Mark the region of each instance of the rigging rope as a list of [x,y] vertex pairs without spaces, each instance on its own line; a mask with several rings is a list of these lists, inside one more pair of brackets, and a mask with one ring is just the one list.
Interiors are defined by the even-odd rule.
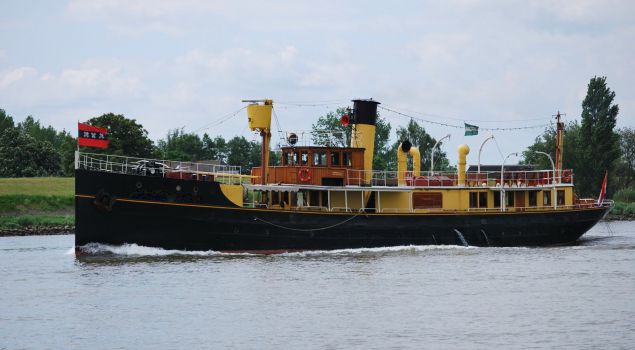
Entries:
[[[418,115],[432,117],[442,119],[446,119],[459,121],[466,122],[468,121],[482,123],[492,123],[501,122],[501,120],[483,120],[471,119],[457,118],[435,114],[419,112],[411,110],[405,109],[401,109],[401,110],[416,114]],[[549,118],[542,117],[540,118],[516,119],[506,119],[505,122],[510,122],[533,121],[544,121]],[[380,109],[382,107],[396,109],[389,106],[379,106]]]
[[[378,106],[378,108],[395,114],[399,116],[407,118],[416,120],[427,123],[443,126],[459,129],[464,129],[465,126],[456,125],[439,122],[429,120],[407,114],[382,106]],[[493,131],[497,131],[520,130],[527,129],[544,128],[552,124],[539,124],[541,125],[536,125],[520,127],[496,128],[479,127],[479,130]]]
[[248,106],[243,106],[243,107],[231,113],[225,115],[191,132],[191,133],[195,133],[220,125],[229,120],[235,116]]
[[281,128],[277,115],[275,108],[272,105],[272,110],[274,118],[275,123],[276,123],[278,134],[278,136],[281,142],[285,142],[286,141],[284,136],[285,136]]
[[288,227],[276,224],[265,220],[254,216],[254,220],[256,221],[260,221],[267,224],[283,229],[294,231],[306,232],[315,231],[327,230],[328,229],[339,226],[354,219],[361,214],[359,213],[358,213],[353,216],[336,224],[320,228],[310,229],[301,229]]
[[332,105],[345,103],[347,104],[350,102],[347,100],[323,100],[325,101],[307,102],[309,103],[299,102],[283,102],[277,101],[276,104],[291,106],[302,107],[313,107],[330,106]]

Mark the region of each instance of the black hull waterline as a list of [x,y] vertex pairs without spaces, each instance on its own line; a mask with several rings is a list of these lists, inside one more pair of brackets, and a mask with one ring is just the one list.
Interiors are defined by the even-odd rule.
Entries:
[[351,213],[275,210],[236,207],[221,193],[219,183],[148,177],[76,170],[76,224],[75,245],[80,246],[90,243],[98,243],[118,245],[128,243],[169,249],[231,251],[273,251],[320,250],[411,245],[533,246],[564,244],[576,241],[605,215],[609,208],[590,208],[549,211],[475,213],[471,212],[415,213]]

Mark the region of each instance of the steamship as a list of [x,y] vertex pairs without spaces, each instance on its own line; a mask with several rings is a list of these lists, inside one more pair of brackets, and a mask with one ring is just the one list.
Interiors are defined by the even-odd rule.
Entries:
[[276,252],[415,245],[534,246],[567,244],[577,240],[607,214],[613,203],[579,199],[575,196],[572,170],[562,168],[562,124],[558,124],[556,163],[552,169],[538,170],[530,166],[491,166],[465,169],[470,148],[466,144],[458,146],[458,166],[455,172],[421,171],[420,166],[420,151],[403,139],[396,153],[398,171],[372,170],[378,102],[371,99],[353,101],[353,109],[342,120],[351,130],[350,142],[334,146],[322,146],[298,142],[297,134],[291,134],[286,145],[281,148],[281,165],[269,166],[272,100],[245,101],[249,127],[262,137],[261,164],[243,176],[240,168],[215,164],[144,159],[80,152],[76,153],[76,222],[75,243],[78,249],[91,242],[116,245],[127,243],[169,249],[238,252]]

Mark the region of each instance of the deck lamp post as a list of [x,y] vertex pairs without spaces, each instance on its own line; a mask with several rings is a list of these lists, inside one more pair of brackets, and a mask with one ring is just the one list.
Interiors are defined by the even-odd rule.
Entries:
[[433,147],[431,153],[431,170],[430,172],[432,177],[434,174],[434,152],[437,147],[444,139],[448,139],[452,136],[449,134],[447,134],[447,135],[437,141]]
[[555,165],[551,156],[547,153],[539,151],[534,151],[534,153],[536,153],[544,155],[548,157],[551,163],[553,171],[552,186],[552,198],[553,208],[557,210],[557,206],[555,194],[555,184],[556,174]]
[[486,143],[490,140],[494,139],[494,135],[491,135],[483,141],[479,149],[478,158],[478,168],[477,172],[480,173],[481,164],[480,160],[481,156],[481,152],[485,143]]
[[504,202],[505,196],[504,185],[503,180],[504,180],[503,176],[504,166],[506,161],[510,156],[515,155],[513,156],[518,156],[518,152],[514,152],[509,154],[505,157],[501,166],[501,171],[500,192],[500,202],[501,211],[504,212],[505,210],[505,200]]

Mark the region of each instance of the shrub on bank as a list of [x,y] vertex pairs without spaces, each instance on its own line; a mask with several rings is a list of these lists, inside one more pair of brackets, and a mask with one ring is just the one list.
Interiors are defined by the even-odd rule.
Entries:
[[623,214],[631,216],[635,214],[635,203],[629,203],[631,204],[627,204],[623,210]]
[[70,215],[51,216],[43,215],[21,215],[19,216],[0,216],[0,228],[16,229],[28,227],[44,227],[74,225],[74,216]]
[[625,188],[619,190],[614,194],[613,198],[616,202],[633,203],[635,202],[635,188]]
[[624,213],[624,209],[629,205],[627,203],[619,202],[615,202],[614,206],[611,211],[611,214],[621,215]]

